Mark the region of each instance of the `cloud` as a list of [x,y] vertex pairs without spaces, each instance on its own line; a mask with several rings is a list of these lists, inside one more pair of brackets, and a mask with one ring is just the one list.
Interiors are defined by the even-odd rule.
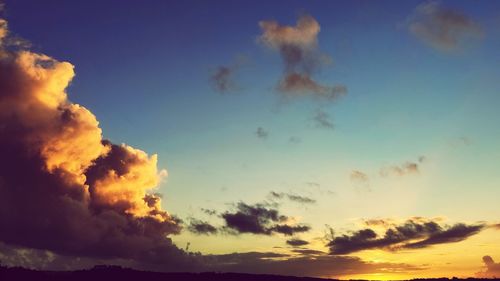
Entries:
[[496,224],[493,224],[489,226],[500,230],[500,223]]
[[307,232],[311,229],[309,226],[305,225],[294,225],[282,224],[278,224],[269,229],[271,230],[271,231],[283,234],[287,236],[291,236],[297,233],[300,233]]
[[295,136],[291,136],[289,139],[289,142],[293,144],[298,144],[302,142],[302,139],[299,137]]
[[287,244],[294,247],[302,246],[310,244],[308,243],[310,242],[300,239],[290,239],[286,241],[286,245]]
[[284,254],[270,253],[238,253],[222,255],[216,255],[206,256],[208,264],[212,264],[211,268],[215,271],[244,273],[261,274],[267,274],[291,276],[304,276],[338,278],[349,276],[353,274],[383,273],[395,273],[404,271],[410,273],[424,269],[423,268],[407,264],[400,263],[378,263],[366,262],[356,257],[340,256],[322,255],[318,250],[314,254],[310,252],[298,257]]
[[192,263],[191,256],[176,247],[168,236],[180,232],[180,221],[161,208],[161,198],[153,192],[167,172],[157,170],[157,157],[124,144],[118,145],[103,139],[101,129],[95,116],[86,108],[68,100],[66,89],[74,76],[74,66],[67,62],[60,62],[46,55],[35,53],[25,49],[10,49],[3,44],[8,36],[7,22],[0,20],[0,139],[0,230],[0,242],[30,248],[48,250],[58,254],[97,258],[117,258],[164,264],[166,268],[180,269]]
[[34,249],[12,246],[0,242],[0,261],[2,266],[11,267],[20,267],[39,270],[76,270],[87,269],[99,264],[118,265],[131,268],[142,268],[142,266],[129,260],[117,259],[102,259],[83,257],[67,256],[59,255],[47,250]]
[[329,129],[333,129],[334,127],[333,121],[331,119],[329,114],[324,111],[320,110],[317,110],[313,118],[313,120],[315,123],[316,127],[321,128]]
[[236,57],[232,63],[227,65],[220,65],[215,68],[210,76],[210,80],[215,91],[219,92],[221,94],[226,94],[234,92],[240,90],[240,88],[237,84],[235,80],[235,76],[239,69],[243,66],[248,63],[248,57],[241,55]]
[[306,225],[292,225],[288,224],[289,218],[286,216],[280,214],[278,210],[272,208],[262,204],[249,205],[240,201],[236,206],[236,210],[232,212],[226,212],[222,214],[222,217],[225,222],[227,229],[235,234],[248,233],[266,235],[270,235],[274,233],[280,233],[286,235],[292,235],[298,233],[306,232],[310,230],[310,227]]
[[292,252],[295,253],[300,254],[304,256],[322,256],[326,254],[326,253],[321,251],[310,249],[304,249],[301,248],[297,249],[293,249]]
[[379,173],[382,177],[395,176],[402,176],[414,174],[418,174],[419,173],[421,164],[425,162],[426,160],[425,156],[420,156],[417,161],[413,162],[414,161],[409,161],[400,165],[397,165],[381,168]]
[[218,231],[218,229],[209,223],[204,221],[192,218],[188,227],[189,231],[195,234],[201,235],[205,235],[216,234]]
[[314,93],[314,97],[322,98],[328,100],[335,100],[342,96],[346,94],[347,90],[345,86],[341,85],[337,85],[332,87],[319,84],[311,78],[312,77],[308,74],[294,72],[286,74],[280,82],[278,89],[283,92],[298,96],[309,93]]
[[234,82],[232,81],[232,77],[235,70],[229,66],[218,66],[210,78],[213,84],[214,89],[220,93],[223,94],[234,90],[235,88]]
[[383,236],[378,235],[373,229],[367,228],[356,231],[348,235],[345,234],[340,236],[332,237],[327,245],[330,249],[330,253],[334,255],[342,255],[369,249],[379,249],[396,251],[402,249],[416,249],[428,247],[432,245],[458,242],[478,233],[485,227],[483,224],[467,225],[462,223],[458,223],[452,226],[441,225],[433,221],[420,219],[420,220],[409,219],[404,224],[392,226],[386,230]]
[[461,49],[469,44],[481,39],[484,34],[482,27],[471,18],[459,11],[444,7],[442,7],[440,3],[435,1],[422,3],[418,6],[410,17],[408,24],[408,30],[415,36],[423,42],[431,47],[443,52],[455,51]]
[[350,177],[351,181],[358,182],[360,182],[365,183],[369,181],[369,179],[368,175],[358,170],[354,170],[353,172],[352,170]]
[[485,270],[480,272],[476,273],[476,277],[483,278],[496,278],[500,277],[500,263],[495,263],[492,257],[488,255],[487,255],[482,258],[483,262],[485,265]]
[[305,196],[302,196],[294,194],[279,192],[271,191],[269,195],[273,198],[276,199],[281,199],[286,198],[291,201],[303,204],[315,204],[316,202],[316,200]]
[[260,42],[271,49],[279,52],[282,58],[285,67],[284,76],[278,84],[278,90],[288,97],[305,96],[310,96],[329,101],[333,101],[346,94],[347,90],[345,86],[341,85],[329,86],[322,85],[316,81],[311,77],[314,71],[318,70],[322,65],[331,63],[331,58],[323,54],[318,51],[318,34],[320,30],[320,25],[312,16],[304,15],[298,19],[296,26],[289,26],[281,25],[275,21],[263,21],[259,22],[262,32],[259,38]]
[[217,215],[217,211],[212,209],[201,208],[201,211],[206,214],[210,216],[212,216]]
[[258,127],[255,133],[256,136],[261,139],[267,139],[269,135],[269,132],[264,129],[265,128],[259,127]]

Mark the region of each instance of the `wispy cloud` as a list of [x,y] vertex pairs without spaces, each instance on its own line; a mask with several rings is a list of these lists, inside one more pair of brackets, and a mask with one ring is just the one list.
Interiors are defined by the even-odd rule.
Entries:
[[291,201],[303,204],[312,204],[316,203],[316,200],[312,198],[295,194],[289,193],[271,191],[269,195],[274,199],[283,199],[285,198]]
[[482,38],[484,34],[482,27],[475,21],[460,11],[444,7],[438,1],[424,2],[418,6],[410,17],[408,27],[410,32],[423,42],[431,47],[441,51],[455,51],[461,49],[469,44]]
[[399,165],[395,165],[381,168],[379,172],[382,177],[395,176],[402,176],[414,174],[418,174],[420,171],[420,166],[426,161],[426,157],[425,156],[421,156],[416,160],[418,161],[409,161]]
[[263,128],[262,127],[258,127],[256,131],[255,130],[255,134],[258,138],[263,139],[267,139],[269,136],[269,132]]
[[240,90],[241,88],[235,80],[236,74],[241,67],[247,63],[248,59],[244,56],[238,56],[233,63],[226,65],[220,65],[215,68],[212,72],[210,79],[214,90],[221,94],[228,94]]
[[332,120],[331,119],[330,115],[326,112],[322,110],[317,110],[312,120],[314,121],[316,127],[320,128],[329,129],[331,130],[334,129],[334,124]]

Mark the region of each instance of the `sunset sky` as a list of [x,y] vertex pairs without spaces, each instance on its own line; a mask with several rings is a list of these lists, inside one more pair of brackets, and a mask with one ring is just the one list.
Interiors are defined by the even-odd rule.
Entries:
[[500,27],[500,1],[460,1],[230,1],[0,0],[0,228],[0,263],[43,269],[69,270],[107,263],[158,271],[227,271],[339,278],[398,279],[417,277],[500,277]]

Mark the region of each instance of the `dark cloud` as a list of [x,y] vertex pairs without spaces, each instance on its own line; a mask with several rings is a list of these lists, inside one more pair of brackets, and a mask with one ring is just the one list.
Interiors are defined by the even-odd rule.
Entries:
[[299,17],[296,26],[289,26],[281,25],[275,21],[261,21],[259,24],[263,32],[259,38],[264,45],[280,53],[285,66],[284,76],[279,83],[278,89],[288,97],[301,96],[310,96],[329,101],[333,101],[346,94],[346,87],[342,85],[328,86],[322,85],[316,81],[311,77],[314,71],[318,70],[322,65],[331,63],[331,59],[329,56],[322,54],[318,51],[318,41],[317,37],[320,30],[320,24],[312,17],[307,15]]
[[495,263],[492,257],[488,255],[487,255],[482,258],[482,259],[485,266],[485,270],[480,272],[476,273],[476,277],[483,278],[499,278],[500,276],[500,263]]
[[273,198],[276,199],[282,199],[286,198],[291,201],[303,204],[315,204],[316,202],[316,200],[305,196],[296,195],[296,194],[287,193],[271,191],[269,195]]
[[424,269],[421,267],[414,266],[407,264],[385,263],[376,263],[366,262],[356,257],[340,256],[322,255],[319,251],[314,253],[310,252],[299,257],[273,253],[239,253],[224,255],[215,255],[207,256],[207,263],[212,264],[211,268],[216,271],[261,274],[267,274],[291,276],[306,276],[336,278],[346,277],[353,274],[367,274],[380,273],[384,274],[402,272],[412,273]]
[[443,226],[433,221],[414,220],[410,219],[403,224],[392,226],[386,230],[384,235],[380,236],[373,230],[368,228],[356,231],[348,235],[344,235],[333,237],[327,245],[330,249],[330,253],[334,255],[341,255],[369,249],[378,249],[391,250],[424,248],[433,245],[438,244],[458,242],[478,233],[484,228],[484,224],[468,225],[461,223],[450,226]]
[[224,94],[228,92],[233,91],[235,88],[234,82],[232,81],[233,77],[233,73],[235,70],[229,66],[218,66],[214,72],[211,77],[211,80],[213,84],[214,89],[220,93]]
[[297,233],[300,233],[307,232],[311,229],[309,226],[305,225],[294,225],[282,224],[278,224],[269,229],[275,232],[283,234],[287,236],[291,236]]
[[302,249],[298,248],[300,249],[293,249],[292,252],[295,253],[300,254],[304,256],[316,256],[320,255],[321,256],[326,254],[326,253],[321,251],[309,249]]
[[483,36],[483,31],[480,25],[462,12],[441,6],[439,2],[433,1],[420,4],[415,10],[410,19],[408,24],[408,28],[411,33],[426,44],[438,50],[447,52],[461,49],[469,44],[482,38]]
[[66,89],[74,75],[74,66],[67,62],[60,62],[50,57],[27,50],[9,49],[3,44],[8,36],[7,22],[0,20],[0,136],[0,223],[0,241],[21,247],[45,250],[58,254],[92,258],[137,260],[146,263],[164,264],[166,269],[192,268],[196,266],[191,256],[176,247],[168,236],[180,232],[180,221],[162,209],[160,197],[152,192],[167,172],[157,170],[157,157],[126,145],[116,145],[102,139],[102,132],[94,115],[84,107],[68,100]]
[[195,234],[201,235],[205,235],[216,234],[219,230],[214,226],[207,222],[200,220],[192,218],[188,227],[189,231]]
[[212,209],[201,208],[201,211],[206,214],[210,216],[214,216],[217,215],[217,211]]
[[299,137],[295,136],[291,136],[289,139],[289,142],[294,144],[298,144],[302,142],[302,139]]
[[267,139],[269,135],[269,132],[263,128],[262,127],[258,127],[255,133],[256,136],[261,139]]
[[234,232],[236,234],[247,233],[269,235],[276,233],[280,233],[286,235],[291,235],[298,233],[309,231],[311,227],[304,225],[290,225],[287,223],[288,217],[280,214],[278,210],[272,208],[264,204],[249,205],[239,201],[234,212],[227,212],[222,214],[222,218],[224,219],[227,229]]
[[215,68],[212,72],[210,79],[214,90],[222,94],[227,94],[238,91],[240,88],[237,84],[235,80],[236,73],[238,72],[241,67],[248,63],[248,57],[241,55],[236,57],[236,59],[231,64],[227,65],[220,65]]
[[313,118],[313,120],[315,123],[316,127],[321,128],[330,129],[334,129],[334,124],[332,120],[331,119],[330,115],[326,112],[322,110],[317,110]]
[[301,246],[308,245],[309,243],[310,242],[300,239],[290,239],[286,241],[286,245],[287,243],[288,245],[296,247]]

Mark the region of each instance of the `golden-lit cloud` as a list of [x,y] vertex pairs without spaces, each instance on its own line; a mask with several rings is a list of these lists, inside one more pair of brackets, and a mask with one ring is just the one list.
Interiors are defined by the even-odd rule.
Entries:
[[[0,50],[0,149],[2,155],[0,183],[0,241],[27,247],[51,250],[57,253],[82,256],[132,259],[150,262],[181,261],[188,255],[175,247],[167,235],[180,232],[179,221],[161,208],[161,197],[153,192],[167,172],[157,170],[157,155],[149,156],[144,152],[124,144],[116,145],[104,139],[96,117],[84,107],[68,100],[66,89],[75,75],[73,65],[27,50],[11,48],[2,44]],[[0,19],[0,43],[5,42],[8,32],[6,21]]]

